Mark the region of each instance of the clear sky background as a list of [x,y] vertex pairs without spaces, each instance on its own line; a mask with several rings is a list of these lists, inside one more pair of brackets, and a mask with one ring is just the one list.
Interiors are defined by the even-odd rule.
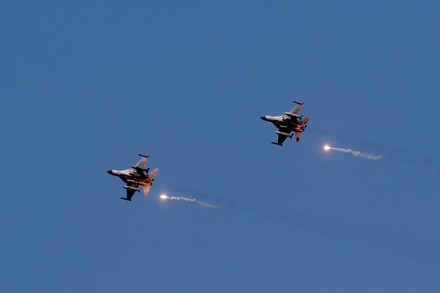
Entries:
[[[440,1],[102,1],[1,1],[0,6],[0,107],[2,203],[0,207],[0,292],[440,292],[439,180],[440,176],[439,135],[440,89]],[[125,194],[122,181],[105,173],[109,169],[124,169],[137,162],[137,153],[150,153],[149,167],[160,167],[149,198],[136,194],[131,203],[118,199]],[[302,114],[314,116],[300,143],[288,139],[282,148],[270,144],[276,137],[274,126],[259,119],[261,115],[279,115],[293,107],[292,99],[304,100]],[[382,160],[372,161],[337,152],[323,153],[323,143],[385,156]],[[161,193],[190,197],[222,206],[215,210],[184,202],[160,202],[157,196]]]

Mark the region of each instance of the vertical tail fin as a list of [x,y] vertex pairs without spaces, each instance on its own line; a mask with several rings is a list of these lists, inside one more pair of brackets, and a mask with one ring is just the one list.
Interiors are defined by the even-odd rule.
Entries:
[[[143,189],[145,197],[147,197],[149,193],[151,186],[152,183],[148,184],[143,185]],[[156,168],[149,174],[149,178],[150,177],[153,182],[154,180],[154,178],[157,172],[158,172],[158,168]]]
[[311,119],[311,115],[308,115],[303,121],[303,122],[306,126],[307,124],[310,120]]
[[143,189],[145,197],[148,197],[151,186],[152,185],[143,185]]
[[158,171],[158,168],[155,168],[149,175],[150,178],[154,179],[155,176]]
[[296,133],[296,141],[298,142],[301,138],[302,134],[305,130],[306,126],[307,128],[307,123],[310,121],[311,117],[311,115],[307,116],[302,122],[303,123],[302,130],[294,132]]

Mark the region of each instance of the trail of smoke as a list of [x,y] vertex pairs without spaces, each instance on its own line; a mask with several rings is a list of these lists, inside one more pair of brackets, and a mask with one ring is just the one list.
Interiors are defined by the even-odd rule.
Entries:
[[350,149],[341,148],[326,146],[325,149],[328,150],[332,150],[341,152],[350,153],[354,156],[356,157],[360,157],[365,158],[369,160],[378,160],[382,158],[382,156],[380,155],[374,155],[366,153],[363,153],[359,151]]
[[382,156],[380,155],[374,155],[366,153],[363,153],[359,151],[351,149],[340,148],[334,147],[325,146],[325,150],[331,150],[348,153],[352,154],[353,156],[365,158],[371,160],[378,160],[382,158]]
[[216,208],[220,206],[212,205],[210,204],[196,199],[194,198],[180,197],[174,196],[170,196],[163,194],[159,196],[161,197],[160,198],[164,200],[170,200],[183,201],[197,204],[207,208]]
[[402,163],[419,165],[417,166],[427,168],[433,169],[438,172],[440,172],[440,159],[432,154],[428,154],[424,152],[417,150],[406,149],[402,147],[390,145],[386,143],[380,143],[376,141],[371,141],[361,138],[336,132],[326,130],[311,126],[310,127],[314,130],[308,134],[323,136],[327,139],[331,137],[335,138],[343,142],[347,142],[361,146],[366,147],[380,149],[382,153],[385,153],[387,160],[397,161]]

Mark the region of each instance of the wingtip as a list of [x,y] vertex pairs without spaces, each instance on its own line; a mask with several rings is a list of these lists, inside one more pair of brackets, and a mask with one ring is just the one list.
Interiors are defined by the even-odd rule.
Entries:
[[277,142],[272,142],[272,144],[280,146],[284,146],[283,145]]

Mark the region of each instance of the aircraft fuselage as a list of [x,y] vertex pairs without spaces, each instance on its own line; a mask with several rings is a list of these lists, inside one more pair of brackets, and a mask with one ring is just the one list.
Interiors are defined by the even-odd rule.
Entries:
[[153,180],[147,174],[145,178],[143,178],[134,170],[128,169],[126,170],[108,170],[107,173],[111,175],[116,176],[120,178],[125,182],[129,182],[132,181],[141,185],[147,184],[151,184]]
[[272,123],[278,128],[285,128],[290,131],[300,132],[304,131],[304,125],[301,120],[299,120],[293,119],[286,115],[275,116],[271,116],[267,115],[266,116],[262,116],[260,117],[261,119]]

